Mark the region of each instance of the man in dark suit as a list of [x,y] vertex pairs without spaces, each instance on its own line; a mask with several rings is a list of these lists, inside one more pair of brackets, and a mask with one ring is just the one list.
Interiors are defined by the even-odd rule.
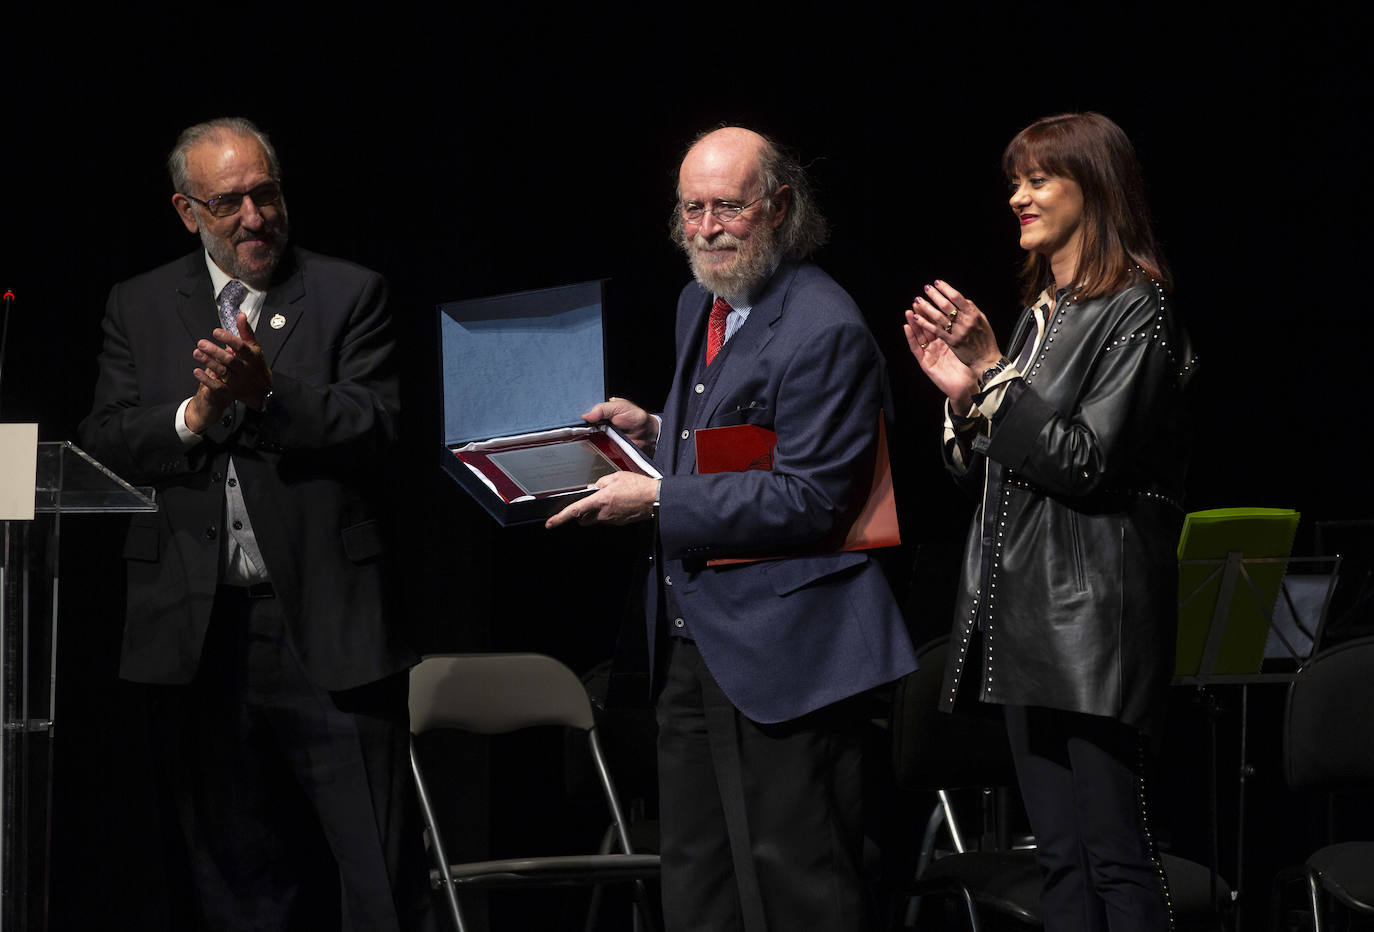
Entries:
[[411,881],[423,873],[406,859],[419,842],[402,831],[407,799],[406,670],[415,658],[394,631],[376,474],[394,439],[398,409],[397,374],[385,282],[368,269],[287,246],[288,222],[277,158],[268,138],[245,119],[214,120],[185,130],[169,158],[176,213],[205,249],[116,286],[108,299],[94,408],[79,428],[83,446],[123,478],[158,487],[159,512],[133,517],[127,538],[128,604],[120,676],[149,686],[159,752],[186,845],[202,923],[209,928],[397,929],[410,922]]
[[[873,923],[861,876],[860,744],[865,692],[915,669],[905,626],[879,567],[863,552],[833,552],[868,490],[885,390],[882,358],[854,302],[830,277],[805,260],[826,235],[799,164],[767,138],[735,126],[699,137],[680,167],[678,236],[695,274],[677,304],[677,371],[661,418],[616,397],[583,415],[589,421],[608,420],[653,456],[663,480],[621,471],[597,481],[598,491],[566,508],[547,523],[623,523],[658,516],[656,570],[649,582],[649,640],[657,665],[664,912],[669,929],[858,930]],[[772,469],[697,475],[695,437],[698,429],[754,424],[777,433]],[[711,568],[707,558],[753,556],[762,561]]]

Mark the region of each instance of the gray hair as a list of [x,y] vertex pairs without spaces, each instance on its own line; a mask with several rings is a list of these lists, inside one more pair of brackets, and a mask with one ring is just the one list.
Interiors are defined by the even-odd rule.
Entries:
[[[777,204],[774,195],[785,185],[790,191],[790,204],[783,221],[774,236],[779,255],[794,261],[804,261],[829,240],[828,224],[819,208],[804,167],[795,152],[781,145],[768,135],[750,129],[763,139],[763,146],[760,152],[760,171],[765,206],[771,211]],[[675,203],[670,223],[673,240],[685,246],[680,207]],[[683,162],[687,153],[707,136],[720,129],[728,128],[736,124],[724,123],[696,134],[683,152]]]
[[787,213],[777,232],[777,241],[780,252],[786,257],[795,261],[807,259],[828,240],[829,233],[826,221],[818,206],[804,168],[795,153],[779,145],[773,139],[764,135],[765,146],[760,155],[760,166],[766,204],[773,208],[773,194],[785,185],[790,190],[791,200]]
[[240,117],[221,117],[197,124],[182,131],[167,159],[167,166],[174,190],[181,193],[188,193],[191,183],[187,163],[190,150],[200,143],[226,134],[255,138],[263,148],[268,160],[270,177],[275,181],[281,182],[281,172],[276,152],[267,135],[248,119]]

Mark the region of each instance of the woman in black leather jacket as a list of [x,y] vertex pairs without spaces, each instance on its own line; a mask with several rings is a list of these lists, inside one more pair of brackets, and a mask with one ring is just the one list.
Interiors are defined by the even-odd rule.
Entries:
[[982,500],[968,538],[943,705],[968,695],[1003,705],[1020,785],[1046,877],[1042,898],[1046,929],[1166,929],[1169,924],[1168,885],[1153,844],[1145,804],[1147,741],[1158,732],[1173,662],[1178,540],[1187,433],[1184,387],[1194,364],[1186,336],[1172,309],[1167,271],[1154,241],[1135,152],[1121,129],[1102,115],[1082,112],[1040,119],[1013,138],[1002,157],[1024,250],[1025,308],[1004,354],[987,320],[970,299],[937,279],[906,313],[905,334],[919,366],[947,396],[943,455],[956,481]]

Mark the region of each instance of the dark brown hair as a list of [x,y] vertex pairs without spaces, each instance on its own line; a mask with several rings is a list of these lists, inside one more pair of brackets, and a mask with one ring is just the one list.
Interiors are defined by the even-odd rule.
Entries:
[[[1169,273],[1154,238],[1141,172],[1134,148],[1121,128],[1102,114],[1087,112],[1049,116],[1036,121],[1016,135],[1003,153],[1002,166],[1007,176],[1026,175],[1033,166],[1044,173],[1070,178],[1081,188],[1083,204],[1081,252],[1072,284],[1077,295],[1084,298],[1121,291],[1137,278],[1136,265],[1149,277],[1169,288]],[[1023,267],[1024,302],[1028,304],[1055,281],[1048,257],[1030,252]]]

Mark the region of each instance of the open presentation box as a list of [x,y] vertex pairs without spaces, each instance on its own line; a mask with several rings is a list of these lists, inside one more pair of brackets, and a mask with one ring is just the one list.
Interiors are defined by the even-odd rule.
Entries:
[[579,416],[606,397],[603,328],[603,285],[602,281],[447,303],[437,309],[443,394],[443,468],[503,526],[541,521],[588,493],[588,486],[607,473],[626,469],[658,478],[659,473],[628,439],[607,424],[588,425]]

